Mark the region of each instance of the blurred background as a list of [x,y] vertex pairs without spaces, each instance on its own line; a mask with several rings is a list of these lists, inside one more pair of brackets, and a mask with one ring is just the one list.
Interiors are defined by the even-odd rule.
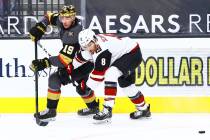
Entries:
[[[23,34],[24,28],[24,17],[29,16],[33,16],[37,19],[40,20],[48,11],[53,12],[59,12],[59,8],[60,9],[65,5],[73,4],[74,5],[77,7],[80,7],[80,1],[76,2],[76,0],[0,0],[0,24],[4,32],[4,34],[1,33],[0,35],[1,39],[10,38],[8,39],[16,38],[14,39],[21,38],[28,38],[28,35]],[[14,29],[12,30],[11,28],[11,33],[9,34],[7,34],[8,26],[8,17],[11,17],[9,16],[14,16],[18,18],[19,19],[18,23],[16,27],[19,29],[22,34],[18,34]],[[28,20],[27,27],[29,30],[35,23],[35,21],[33,20]],[[47,36],[47,35],[44,37],[51,38],[57,38],[58,36],[56,33],[52,34]],[[81,8],[77,8],[79,13],[79,9]],[[17,22],[15,21],[10,21],[13,22]]]
[[[116,16],[108,21],[113,22],[114,26],[110,26],[110,29],[116,29],[118,34],[122,36],[128,35],[132,37],[144,38],[145,37],[156,37],[154,38],[163,37],[209,37],[209,17],[210,7],[209,9],[210,1],[208,0],[201,0],[197,1],[193,0],[128,0],[102,0],[98,1],[94,0],[0,0],[0,39],[10,38],[28,38],[28,35],[24,35],[24,17],[28,16],[32,16],[39,20],[45,13],[49,11],[53,12],[57,12],[65,5],[73,4],[77,10],[77,15],[82,18],[82,23],[85,28],[89,27],[94,16],[96,16],[104,32],[106,32],[106,28],[107,20],[105,17],[108,15],[113,15]],[[152,27],[152,15],[161,15],[164,21],[163,21],[162,25],[166,32],[164,32],[159,29],[156,30],[155,33],[150,30]],[[132,31],[136,25],[142,26],[143,22],[138,22],[139,15],[143,15],[143,17],[150,32],[145,32],[145,30],[139,30],[136,32],[132,32]],[[173,19],[174,22],[178,23],[180,29],[176,32],[172,33],[168,31],[169,28],[174,29],[177,27],[169,22],[169,15],[178,15],[178,18]],[[8,32],[8,22],[14,23],[18,23],[16,26],[21,33],[17,33],[12,27],[9,35]],[[45,35],[45,38],[57,38],[56,29],[53,33],[49,35]],[[30,19],[26,23],[28,29],[34,25],[35,21]],[[121,17],[123,15],[128,15],[131,17],[123,20],[128,23],[128,24],[122,24]],[[130,28],[128,26],[130,23],[131,30],[124,33],[120,32],[120,29]],[[13,18],[8,21],[8,17],[12,16],[17,17],[19,21]],[[191,20],[197,21],[197,26],[194,24],[190,25]],[[190,15],[195,15],[191,17]]]

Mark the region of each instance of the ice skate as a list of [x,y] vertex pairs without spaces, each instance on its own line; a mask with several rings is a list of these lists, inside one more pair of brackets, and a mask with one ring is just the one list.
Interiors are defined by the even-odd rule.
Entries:
[[112,108],[107,106],[104,106],[104,109],[100,112],[99,112],[93,116],[94,121],[95,119],[94,124],[99,124],[111,122],[112,114]]
[[96,108],[85,108],[78,110],[77,114],[80,116],[86,116],[95,114],[99,112],[99,107],[94,107]]
[[99,112],[99,100],[96,102],[95,102],[94,106],[90,108],[91,107],[87,108],[89,107],[85,108],[78,110],[77,114],[80,116],[86,116],[93,115]]
[[45,110],[40,112],[39,111],[37,115],[35,112],[34,117],[39,119],[40,122],[46,122],[55,121],[56,113],[56,109],[48,109],[48,108]]
[[130,117],[131,119],[135,119],[146,118],[151,116],[150,108],[150,104],[148,104],[147,108],[144,110],[138,110],[134,112],[130,113]]

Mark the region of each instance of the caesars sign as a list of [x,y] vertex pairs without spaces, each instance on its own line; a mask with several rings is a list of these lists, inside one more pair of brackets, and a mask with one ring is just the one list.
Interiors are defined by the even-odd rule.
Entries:
[[[119,17],[120,16],[114,15],[106,15],[102,21],[98,16],[93,16],[89,24],[87,27],[92,29],[100,33],[124,33],[122,34],[130,33],[134,33],[134,34],[143,32],[146,33],[179,33],[181,30],[181,26],[182,26],[178,21],[180,17],[179,15],[174,14],[167,17],[165,17],[161,15],[151,15],[151,21],[146,21],[143,15],[139,15],[139,16],[134,18],[129,15],[123,15]],[[13,16],[9,16],[7,19],[7,29],[5,32],[0,23],[0,34],[11,34],[11,31],[12,30],[16,30],[12,32],[13,34],[15,33],[20,35],[23,34],[28,34],[28,29],[27,28],[29,24],[31,24],[32,23],[28,21],[32,21],[37,22],[39,21],[34,17],[30,16],[24,16],[23,21],[20,21],[19,17]],[[204,29],[203,24],[201,24],[202,20],[204,20],[200,15],[196,14],[190,14],[188,18],[186,20],[188,27],[188,33],[209,33],[210,31],[210,14],[206,14],[205,21],[206,21]],[[50,34],[52,31],[52,27],[50,27],[47,33],[45,34]],[[135,24],[131,25],[130,21],[135,19]],[[166,23],[167,21],[168,25],[166,28],[164,25],[165,21]],[[21,24],[24,26],[19,26]],[[81,18],[81,16],[78,17]]]

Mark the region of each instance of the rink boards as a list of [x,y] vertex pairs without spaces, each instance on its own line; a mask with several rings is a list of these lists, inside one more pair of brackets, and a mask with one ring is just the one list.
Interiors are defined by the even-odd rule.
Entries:
[[[136,70],[136,85],[145,96],[147,102],[151,104],[151,108],[152,112],[210,112],[210,93],[209,89],[210,81],[210,44],[209,46],[210,39],[206,38],[199,39],[197,38],[180,38],[176,39],[137,39],[140,45],[143,56],[143,62]],[[1,40],[0,63],[0,83],[1,87],[0,98],[0,113],[17,113],[34,112],[35,103],[34,76],[33,72],[30,71],[28,67],[34,58],[34,44],[29,40]],[[84,104],[76,92],[74,86],[70,85],[61,88],[62,97],[59,103],[59,112],[74,112],[78,109],[85,106]],[[46,104],[47,86],[47,76],[57,69],[54,68],[50,70],[48,69],[40,73],[39,84],[40,109],[44,109]],[[114,111],[118,113],[129,112],[135,109],[121,89],[119,88]],[[57,55],[63,44],[58,40],[45,40],[40,43],[53,55]],[[96,96],[100,97],[101,103],[103,100],[103,84],[96,89]],[[39,48],[39,58],[47,57],[47,55]]]
[[[151,111],[157,113],[206,113],[210,113],[210,97],[146,97],[146,101],[151,104]],[[31,113],[35,112],[35,98],[29,97],[27,97],[22,98],[0,98],[0,107],[1,105],[0,112],[3,113]],[[86,106],[85,105],[80,97],[64,97],[60,99],[59,104],[58,111],[61,112],[75,112],[79,109],[80,109]],[[116,99],[116,103],[113,110],[114,113],[128,113],[134,111],[135,109],[133,105],[127,97],[117,97]],[[44,110],[46,106],[46,98],[43,97],[39,99],[40,110]],[[102,104],[103,100],[103,98],[100,98],[101,104]],[[101,105],[100,104],[100,108],[103,106]]]

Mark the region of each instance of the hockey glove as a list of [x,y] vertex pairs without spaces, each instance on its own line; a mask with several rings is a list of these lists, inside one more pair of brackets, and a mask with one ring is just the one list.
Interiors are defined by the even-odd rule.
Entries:
[[43,58],[45,59],[41,59],[33,60],[32,63],[29,68],[34,72],[40,71],[45,69],[46,68],[50,67],[51,65],[51,64],[48,58]]
[[30,32],[30,37],[32,40],[33,41],[37,41],[41,39],[45,32],[47,27],[42,23],[40,22],[38,23],[33,27],[30,29],[29,34]]
[[73,65],[71,64],[66,67],[68,68],[58,68],[58,75],[62,84],[65,85],[70,84],[68,83],[72,83],[72,81],[71,74],[73,69]]

